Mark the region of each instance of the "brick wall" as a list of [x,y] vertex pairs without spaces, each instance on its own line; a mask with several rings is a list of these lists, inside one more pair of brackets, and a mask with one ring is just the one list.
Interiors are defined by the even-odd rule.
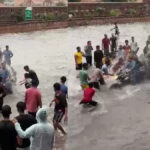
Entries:
[[[120,13],[121,13],[119,17],[131,17],[130,10],[133,9],[137,12],[136,13],[134,16],[146,16],[150,15],[150,4],[146,3],[69,3],[68,5],[68,9],[69,13],[73,14],[73,18],[83,18],[87,15],[85,14],[89,14],[93,17],[111,17],[110,15],[110,11],[112,10],[116,10],[116,9],[120,11]],[[96,11],[97,8],[102,8],[105,10],[101,14]]]
[[[0,10],[0,22],[7,21],[11,21],[16,19],[16,16],[20,16],[24,17],[25,13],[25,8],[27,7],[1,7]],[[36,19],[40,19],[37,16],[50,13],[61,14],[66,14],[67,17],[68,13],[68,8],[66,7],[34,7],[32,8],[33,16],[33,20]]]

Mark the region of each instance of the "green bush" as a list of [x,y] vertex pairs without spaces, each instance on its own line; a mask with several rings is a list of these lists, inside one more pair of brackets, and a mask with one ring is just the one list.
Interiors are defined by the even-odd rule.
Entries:
[[136,15],[136,10],[132,8],[130,9],[129,10],[129,14],[132,16]]
[[15,17],[17,21],[17,22],[21,22],[24,21],[24,16],[22,15],[16,15]]
[[118,17],[122,14],[121,13],[119,9],[115,9],[110,11],[110,16],[114,17]]
[[66,4],[62,2],[59,2],[57,3],[56,4],[57,7],[62,7],[66,6]]
[[63,21],[68,19],[68,14],[64,13],[62,14],[60,14],[56,16],[56,20],[59,21]]
[[101,7],[97,7],[96,10],[96,12],[100,15],[104,13],[105,12],[105,8]]
[[0,3],[4,3],[5,0],[0,0]]
[[84,13],[84,17],[90,19],[94,18],[93,17],[92,13],[90,12],[86,12],[88,13]]
[[54,14],[50,13],[48,13],[43,16],[43,20],[47,21],[51,20],[55,20],[55,18]]

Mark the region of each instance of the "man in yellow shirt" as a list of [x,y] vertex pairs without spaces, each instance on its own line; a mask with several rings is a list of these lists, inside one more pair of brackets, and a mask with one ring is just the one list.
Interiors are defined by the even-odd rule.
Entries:
[[76,70],[82,70],[82,59],[84,54],[83,53],[82,51],[81,53],[81,48],[79,47],[75,48],[77,49],[77,51],[74,56],[75,58]]

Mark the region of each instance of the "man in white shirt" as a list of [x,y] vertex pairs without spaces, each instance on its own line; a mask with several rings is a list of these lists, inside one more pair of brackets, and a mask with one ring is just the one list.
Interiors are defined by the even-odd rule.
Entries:
[[131,52],[136,53],[137,53],[138,49],[138,45],[136,41],[135,43],[135,39],[132,35],[131,40],[131,45],[130,43],[131,51]]

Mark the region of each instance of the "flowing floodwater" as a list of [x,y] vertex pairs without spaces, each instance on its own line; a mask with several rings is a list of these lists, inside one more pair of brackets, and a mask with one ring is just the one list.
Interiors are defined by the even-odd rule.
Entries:
[[[13,112],[12,117],[16,115],[16,107],[15,109],[16,102],[24,99],[25,88],[17,83],[23,78],[24,71],[22,66],[29,65],[31,69],[36,71],[40,80],[40,84],[39,88],[42,94],[43,105],[48,106],[53,97],[54,93],[52,87],[54,82],[57,82],[62,75],[66,75],[68,79],[67,84],[69,88],[69,97],[68,101],[69,105],[69,120],[68,125],[64,125],[68,133],[68,137],[56,136],[56,142],[55,149],[60,150],[146,150],[150,149],[149,140],[150,142],[150,107],[149,102],[150,92],[149,80],[137,86],[126,86],[125,88],[118,90],[109,90],[108,87],[110,79],[106,79],[107,85],[102,87],[100,91],[97,91],[94,99],[100,103],[99,107],[92,110],[83,108],[78,104],[82,97],[82,92],[80,86],[79,79],[75,77],[78,75],[75,70],[74,55],[77,46],[81,46],[82,50],[87,41],[91,40],[94,47],[97,45],[101,45],[101,40],[106,32],[110,37],[112,32],[109,32],[113,25],[103,25],[99,26],[93,26],[62,29],[25,33],[0,35],[0,47],[4,50],[5,45],[9,45],[14,54],[12,61],[12,65],[15,69],[17,73],[17,81],[15,86],[14,84],[14,94],[9,96],[5,100],[5,104],[8,104],[12,106]],[[124,24],[119,26],[121,34],[120,36],[119,43],[123,44],[125,39],[131,40],[131,36],[135,36],[135,40],[137,41],[140,48],[139,54],[140,52],[141,54],[148,36],[150,33],[150,23],[137,23],[133,24]],[[51,108],[49,112],[50,116],[50,120],[52,120],[53,112],[53,108]]]

